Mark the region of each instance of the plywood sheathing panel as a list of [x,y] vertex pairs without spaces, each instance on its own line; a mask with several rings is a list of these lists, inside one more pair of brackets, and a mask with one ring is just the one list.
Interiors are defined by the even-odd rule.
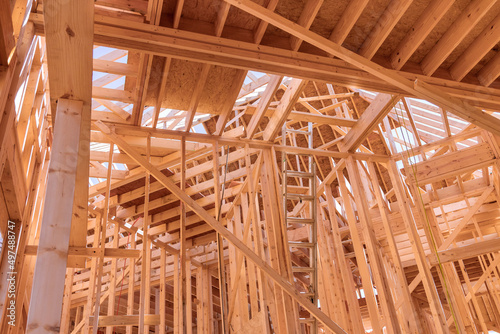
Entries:
[[184,5],[182,11],[182,16],[186,18],[202,21],[210,22],[214,23],[217,17],[218,10],[220,7],[221,1],[217,0],[216,1],[208,0],[185,0]]
[[[162,107],[181,110],[187,110],[190,104],[193,92],[202,69],[203,64],[185,60],[173,59],[169,70],[165,93],[162,99]],[[219,114],[231,90],[231,86],[234,78],[237,73],[236,69],[218,66],[212,66],[209,72],[207,81],[204,87],[197,110],[198,113],[202,113]],[[148,88],[148,92],[146,100],[146,106],[153,106],[156,102],[158,91],[158,86],[161,81],[164,59],[155,58]]]
[[324,1],[324,2],[311,26],[310,30],[328,39],[331,34],[346,8],[350,1],[345,0],[333,1],[328,1]]

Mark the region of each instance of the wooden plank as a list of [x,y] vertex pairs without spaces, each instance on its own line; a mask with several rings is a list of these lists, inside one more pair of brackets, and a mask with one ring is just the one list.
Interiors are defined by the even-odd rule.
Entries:
[[264,140],[269,141],[274,141],[275,138],[280,131],[283,124],[292,110],[307,82],[306,80],[298,79],[292,79],[291,83],[290,83],[282,97],[275,111],[269,120],[269,121],[263,135]]
[[[152,27],[148,24],[134,23],[129,21],[96,15],[95,42],[112,47],[151,53],[155,55],[172,57],[223,66],[227,66],[247,70],[251,69],[257,71],[330,82],[347,85],[355,85],[362,88],[380,91],[391,91],[400,93],[404,90],[398,85],[381,80],[373,74],[362,71],[347,62],[329,57],[300,53],[293,53],[279,48],[240,42],[236,42],[232,40],[163,27]],[[453,96],[465,99],[473,105],[490,108],[499,108],[500,95],[495,91],[478,85],[476,81],[471,81],[467,79],[467,83],[458,83],[438,73],[431,78],[423,75],[413,66],[404,71],[388,71],[412,81],[416,79],[424,80]],[[36,24],[37,33],[43,34],[43,18],[38,14],[32,14],[30,20]],[[147,43],[149,39],[155,39],[155,44]],[[343,59],[350,53],[344,52]],[[414,96],[414,91],[409,93]]]
[[296,111],[292,111],[288,117],[289,120],[298,121],[310,122],[320,124],[334,125],[346,127],[353,127],[358,121],[356,120],[339,117],[322,115],[302,112]]
[[[114,316],[99,316],[98,325],[99,327],[126,326],[135,325],[136,327],[139,323],[139,315],[116,315]],[[154,326],[160,324],[160,316],[153,314],[146,314],[144,317],[144,321],[145,325]],[[91,321],[94,319],[91,317]]]
[[[82,247],[86,246],[87,220],[88,183],[89,146],[91,111],[92,84],[93,30],[94,2],[90,0],[63,2],[56,0],[49,0],[44,2],[44,16],[46,20],[44,26],[46,37],[47,62],[49,74],[50,98],[54,116],[56,110],[55,103],[60,98],[84,101],[81,118],[80,143],[78,151],[77,179],[73,209],[72,228],[69,245]],[[84,263],[70,263],[69,265],[79,267]]]
[[467,225],[473,216],[485,202],[490,194],[493,192],[493,187],[488,187],[481,195],[467,213],[461,220],[450,235],[448,237],[439,248],[439,250],[446,250],[453,242],[459,234],[463,228]]
[[[325,0],[308,0],[305,5],[303,9],[297,22],[300,25],[308,29],[310,28],[316,16],[324,1]],[[301,40],[294,36],[290,36],[290,44],[293,51],[298,51],[302,42]]]
[[404,188],[395,162],[391,160],[388,164],[390,177],[392,182],[397,200],[403,219],[404,224],[410,240],[413,252],[416,260],[419,273],[423,280],[424,289],[430,306],[431,312],[435,320],[437,333],[448,333],[448,328],[443,308],[441,304],[435,284],[428,263],[425,258],[423,247],[416,226],[415,218],[410,210],[410,203]]
[[185,132],[189,132],[192,125],[193,121],[201,96],[204,87],[207,80],[208,76],[211,66],[207,64],[203,64],[201,71],[196,81],[196,85],[191,97],[190,104],[187,113],[185,124]]
[[234,105],[241,88],[247,75],[247,71],[238,70],[234,77],[231,85],[231,89],[225,99],[226,99],[221,109],[221,112],[217,121],[215,135],[221,135],[225,128],[230,115],[233,110]]
[[[490,240],[482,241],[468,245],[439,251],[439,259],[441,263],[454,262],[459,260],[463,260],[475,257],[489,253],[495,253],[500,251],[500,240],[496,239],[492,239]],[[438,261],[436,255],[432,254],[428,256],[431,265],[434,266],[438,264]]]
[[308,298],[301,296],[299,292],[286,280],[241,241],[230,232],[218,221],[213,216],[209,214],[192,199],[182,191],[162,173],[152,165],[125,142],[115,135],[111,131],[107,126],[102,123],[95,124],[122,149],[134,159],[139,164],[146,168],[156,179],[181,200],[206,222],[219,233],[229,242],[237,247],[249,260],[253,262],[294,299],[329,329],[335,333],[344,333],[346,332],[330,319],[314,305],[311,302]]
[[392,54],[390,60],[393,69],[400,70],[406,63],[411,56],[415,51],[444,16],[456,0],[432,0],[410,30],[399,44]]
[[429,76],[433,74],[444,61],[453,51],[474,27],[481,19],[495,4],[497,0],[474,0],[466,7],[460,15],[453,23],[420,63],[424,74]]
[[271,75],[268,83],[265,90],[262,94],[259,102],[254,113],[248,124],[247,129],[247,138],[252,139],[256,132],[276,92],[280,86],[283,77],[276,75]]
[[407,176],[411,182],[418,181],[420,185],[442,180],[476,170],[494,163],[495,156],[491,148],[487,143],[483,143],[468,148],[443,155],[414,164],[415,173]]
[[467,104],[462,101],[451,97],[444,93],[437,92],[429,87],[430,86],[417,80],[414,84],[397,73],[374,63],[361,56],[338,45],[272,12],[255,3],[248,0],[224,0],[235,6],[259,18],[264,19],[281,29],[300,38],[309,43],[335,56],[340,58],[365,71],[411,94],[415,94],[418,97],[440,105],[454,114],[495,134],[500,135],[500,120],[482,111]]
[[37,333],[58,332],[60,326],[64,285],[66,270],[74,195],[76,187],[77,161],[83,105],[82,101],[59,99],[50,164],[47,182],[47,187],[39,243],[40,252],[37,257],[33,281],[33,287],[27,323],[27,333]]
[[373,58],[377,51],[395,26],[399,21],[412,2],[412,0],[392,0],[381,15],[373,28],[372,28],[370,33],[363,43],[359,50],[359,54],[369,59]]
[[357,122],[347,134],[342,141],[341,148],[342,151],[354,152],[362,143],[365,139],[390,111],[401,97],[380,93],[376,97],[360,117]]
[[11,1],[7,0],[0,0],[0,8],[3,8],[0,12],[0,66],[5,66],[9,65],[11,54],[15,46],[14,33],[14,29],[12,20]]
[[131,64],[99,59],[93,59],[93,71],[95,71],[113,74],[129,76],[137,76],[137,71],[138,71],[137,67]]
[[491,85],[500,75],[500,52],[497,52],[495,56],[485,65],[483,67],[479,72],[477,76],[479,80],[482,85],[487,86]]
[[[131,249],[113,248],[106,248],[104,254],[104,258],[138,258],[140,254],[140,250]],[[99,256],[99,248],[95,248],[89,247],[90,248],[80,247],[69,247],[68,252],[68,256],[94,257]],[[37,255],[38,249],[38,245],[26,245],[25,255]]]
[[[244,145],[248,144],[250,148],[261,149],[273,149],[277,151],[287,151],[298,154],[307,155],[327,156],[337,158],[344,158],[351,155],[357,159],[379,161],[384,162],[388,160],[388,156],[374,154],[358,153],[337,152],[324,149],[311,149],[307,148],[278,145],[261,140],[241,138],[233,138],[197,133],[186,133],[183,131],[176,131],[163,129],[139,128],[133,126],[121,125],[115,125],[116,134],[125,135],[129,137],[121,136],[128,141],[142,139],[133,139],[133,137],[141,137],[148,133],[155,137],[167,139],[176,139],[184,137],[190,142],[211,143],[218,141],[220,145]],[[162,140],[161,145],[168,145],[174,149],[179,149],[178,142]],[[195,145],[192,150],[197,148]],[[160,166],[158,168],[165,168]]]
[[[354,251],[357,261],[358,270],[363,281],[363,289],[365,292],[365,298],[372,327],[375,333],[381,333],[382,329],[380,319],[381,318],[374,293],[370,272],[363,248],[363,244],[360,238],[361,234],[358,228],[354,209],[350,198],[345,179],[343,175],[343,170],[337,172],[337,176],[342,196],[346,198],[343,202],[346,212],[349,229],[351,235]],[[332,210],[335,207],[331,207]],[[331,223],[335,224],[336,222]]]
[[334,29],[330,35],[329,39],[335,43],[342,45],[342,44],[347,37],[352,28],[362,13],[369,1],[370,0],[354,0],[349,2],[348,6],[342,14]]
[[471,69],[478,64],[481,59],[500,41],[500,14],[497,15],[475,39],[453,64],[450,68],[450,73],[453,78],[458,81],[462,80]]

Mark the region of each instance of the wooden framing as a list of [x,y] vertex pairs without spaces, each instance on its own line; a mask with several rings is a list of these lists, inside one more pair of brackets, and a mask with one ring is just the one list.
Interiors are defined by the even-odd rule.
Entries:
[[500,329],[499,251],[500,147],[500,63],[497,49],[500,8],[497,1],[387,1],[383,7],[375,0],[250,1],[236,0],[165,3],[161,0],[27,1],[5,1],[0,19],[0,332],[8,334],[37,333],[214,333],[316,334],[321,333],[486,333]]

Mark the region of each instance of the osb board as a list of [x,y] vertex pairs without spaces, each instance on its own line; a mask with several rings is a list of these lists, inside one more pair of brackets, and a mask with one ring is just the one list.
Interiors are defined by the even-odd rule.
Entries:
[[182,17],[183,17],[200,21],[213,22],[216,20],[218,11],[221,5],[222,1],[218,0],[185,0],[182,10]]
[[[172,59],[162,103],[162,107],[167,108],[183,110],[188,109],[203,66],[202,64],[190,61],[176,59]],[[211,66],[206,83],[205,83],[197,110],[198,113],[204,113],[219,114],[232,88],[231,85],[238,70],[219,66]],[[163,59],[155,58],[151,75],[146,102],[146,106],[155,105],[159,88],[163,66]]]
[[235,90],[239,91],[240,87],[233,87],[233,83],[235,78],[239,71],[240,70],[231,68],[218,66],[212,66],[209,73],[209,76],[205,85],[200,101],[197,112],[216,114],[220,114],[227,100],[231,94]]
[[310,30],[326,38],[329,38],[335,27],[348,5],[350,1],[344,0],[326,0],[321,7],[316,17],[311,26]]

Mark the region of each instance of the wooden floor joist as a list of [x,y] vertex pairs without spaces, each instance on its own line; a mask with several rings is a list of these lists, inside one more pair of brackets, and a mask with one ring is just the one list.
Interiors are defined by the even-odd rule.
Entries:
[[374,333],[399,334],[491,333],[500,331],[500,65],[498,53],[500,6],[498,0],[422,1],[273,0],[263,4],[249,0],[191,1],[177,0],[170,4],[162,0],[0,1],[0,283],[0,333],[119,334],[159,333],[266,334]]

